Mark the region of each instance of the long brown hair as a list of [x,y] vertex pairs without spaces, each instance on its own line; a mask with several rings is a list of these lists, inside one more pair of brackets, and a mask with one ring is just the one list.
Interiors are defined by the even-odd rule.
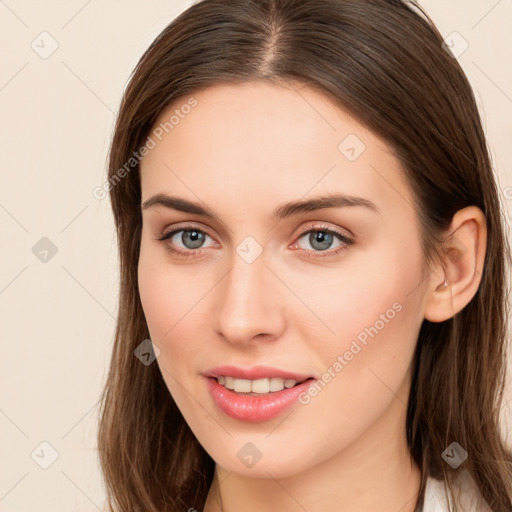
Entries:
[[455,441],[469,453],[463,465],[494,512],[510,512],[512,501],[512,458],[500,435],[499,416],[505,379],[508,332],[507,324],[510,254],[502,208],[474,95],[461,67],[443,44],[443,38],[423,9],[400,0],[201,0],[190,7],[169,24],[141,57],[125,90],[111,143],[107,184],[117,230],[120,264],[120,292],[118,318],[110,368],[103,394],[98,438],[99,452],[110,509],[116,512],[202,510],[213,478],[215,464],[192,433],[168,391],[157,364],[143,365],[134,355],[134,350],[149,334],[138,293],[137,272],[142,226],[138,154],[150,135],[156,119],[165,108],[206,87],[222,83],[237,84],[249,81],[292,81],[316,88],[386,141],[402,163],[418,209],[424,253],[431,262],[440,255],[441,233],[447,229],[456,210],[476,204],[486,215],[488,235],[484,269],[478,291],[469,304],[451,319],[440,323],[423,322],[414,355],[412,385],[407,409],[406,434],[411,455],[423,473],[417,505],[422,508],[427,475],[443,481],[449,490],[458,472],[443,461],[442,452]]

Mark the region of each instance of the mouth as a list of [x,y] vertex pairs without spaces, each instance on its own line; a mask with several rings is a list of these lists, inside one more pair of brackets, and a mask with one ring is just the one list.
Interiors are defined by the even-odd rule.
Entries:
[[299,381],[292,379],[285,379],[277,377],[261,378],[253,380],[234,378],[230,376],[220,375],[206,378],[207,387],[214,403],[220,411],[234,419],[244,422],[256,423],[270,420],[279,416],[299,402],[302,394],[306,393],[310,385],[316,380],[312,377]]

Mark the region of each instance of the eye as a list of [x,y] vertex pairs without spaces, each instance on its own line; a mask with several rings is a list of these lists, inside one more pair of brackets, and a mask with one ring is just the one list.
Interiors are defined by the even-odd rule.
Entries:
[[187,257],[195,254],[199,250],[205,248],[204,244],[207,239],[213,239],[204,231],[192,226],[183,226],[162,234],[157,240],[162,242],[166,242],[167,248],[169,251],[178,255]]
[[[298,248],[308,253],[308,257],[327,257],[336,255],[354,243],[354,240],[348,237],[340,231],[324,225],[316,226],[302,233],[292,247],[293,249]],[[209,239],[214,242],[213,238],[204,231],[194,226],[180,226],[160,235],[157,240],[165,243],[168,251],[180,257],[189,257],[201,254],[202,250],[216,244],[203,245]]]
[[[341,252],[354,243],[354,240],[348,237],[338,230],[325,226],[315,226],[315,228],[302,233],[294,247],[298,247],[309,252],[318,253],[326,253],[324,254],[315,254],[314,257],[332,256]],[[300,242],[303,238],[306,243]],[[339,243],[332,248],[332,246],[337,242]],[[312,251],[308,248],[311,247]]]

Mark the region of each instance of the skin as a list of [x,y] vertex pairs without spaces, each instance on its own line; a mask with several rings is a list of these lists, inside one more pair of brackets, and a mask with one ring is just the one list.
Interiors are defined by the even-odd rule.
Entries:
[[[216,462],[215,476],[204,511],[274,511],[413,512],[422,474],[410,457],[405,438],[405,414],[410,385],[412,358],[422,320],[443,321],[464,307],[478,289],[485,250],[485,218],[475,206],[457,212],[450,227],[449,258],[427,270],[421,248],[418,216],[402,167],[384,142],[312,88],[250,83],[209,87],[192,96],[199,102],[143,159],[141,167],[142,202],[161,192],[200,203],[216,213],[220,221],[159,206],[142,209],[143,221],[139,273],[140,296],[151,336],[160,353],[157,362],[170,392],[198,440]],[[361,349],[307,404],[298,404],[274,420],[253,424],[232,419],[218,409],[210,396],[202,374],[212,367],[225,364],[247,367],[263,364],[320,378],[347,351],[358,335],[381,319],[397,303],[401,308]],[[283,203],[336,193],[358,196],[373,202],[379,211],[359,206],[326,208],[275,221],[271,212]],[[202,249],[186,248],[179,233],[164,243],[156,238],[185,222],[207,234]],[[324,252],[308,238],[311,228],[320,231],[323,225],[337,230],[354,241],[348,246],[335,237]],[[349,134],[355,134],[367,147],[355,161],[349,160],[337,147]],[[248,235],[254,238],[264,251],[250,264],[237,254],[237,248]],[[250,441],[263,455],[252,467],[245,467],[236,453]],[[163,111],[156,125],[166,120],[187,98]],[[169,245],[193,254],[185,259],[168,251]],[[344,245],[339,255],[331,252]]]

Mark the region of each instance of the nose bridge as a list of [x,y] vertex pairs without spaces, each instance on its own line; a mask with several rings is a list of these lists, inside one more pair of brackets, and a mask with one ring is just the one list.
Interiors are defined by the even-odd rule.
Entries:
[[266,334],[273,338],[279,335],[281,330],[284,326],[284,320],[281,309],[278,304],[276,287],[278,282],[268,268],[266,255],[249,240],[245,240],[238,246],[233,254],[231,268],[218,290],[218,301],[216,321],[216,331],[231,343],[246,343],[259,334]]

